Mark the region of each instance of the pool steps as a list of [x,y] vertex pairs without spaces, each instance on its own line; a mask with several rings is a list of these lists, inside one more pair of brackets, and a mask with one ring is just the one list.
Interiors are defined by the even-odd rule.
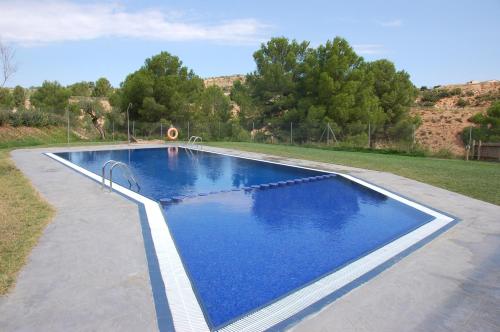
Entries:
[[171,204],[182,202],[185,199],[211,195],[222,193],[242,191],[249,192],[255,190],[261,190],[272,189],[280,187],[311,182],[332,178],[336,176],[336,174],[326,174],[312,177],[300,178],[292,180],[282,181],[250,186],[246,187],[230,189],[226,189],[218,191],[214,191],[207,193],[203,193],[188,195],[182,195],[174,196],[170,198],[163,198],[159,200],[160,204],[164,206]]

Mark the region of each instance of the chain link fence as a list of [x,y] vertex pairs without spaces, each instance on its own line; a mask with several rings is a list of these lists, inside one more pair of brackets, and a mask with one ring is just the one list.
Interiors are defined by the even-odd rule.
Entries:
[[[199,136],[203,138],[203,142],[224,141],[310,146],[322,148],[350,150],[376,150],[380,152],[391,152],[414,155],[431,155],[441,157],[462,157],[466,160],[469,153],[473,159],[474,154],[467,148],[478,144],[479,140],[474,137],[474,133],[468,134],[463,145],[457,140],[442,143],[454,147],[454,151],[445,149],[438,151],[433,151],[419,140],[417,133],[418,128],[410,123],[394,126],[383,126],[370,123],[359,123],[343,128],[331,123],[297,123],[291,122],[278,125],[264,125],[251,122],[243,125],[234,119],[226,122],[218,121],[186,121],[173,123],[165,121],[147,122],[131,120],[128,122],[122,118],[118,119],[106,119],[98,123],[93,122],[87,117],[74,117],[68,116],[64,124],[68,130],[68,143],[83,141],[134,142],[144,140],[168,140],[167,131],[172,126],[178,130],[178,141],[186,141],[192,136]],[[100,137],[100,131],[96,129],[101,126],[104,137]]]

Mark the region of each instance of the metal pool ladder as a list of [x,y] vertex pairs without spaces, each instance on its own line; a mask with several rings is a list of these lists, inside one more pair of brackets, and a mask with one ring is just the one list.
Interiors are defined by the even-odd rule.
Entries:
[[202,145],[201,144],[203,141],[202,137],[198,136],[191,136],[188,141],[186,145],[186,148],[189,148],[194,147],[198,141],[197,148],[201,150],[202,149]]
[[106,187],[105,186],[105,175],[106,165],[111,164],[109,171],[109,179],[110,183],[109,188],[110,193],[112,191],[113,179],[112,180],[113,174],[113,170],[115,167],[119,167],[123,169],[124,171],[123,175],[124,174],[129,184],[129,188],[132,188],[132,183],[136,184],[137,190],[138,191],[140,191],[140,186],[137,181],[133,174],[128,165],[122,162],[117,161],[113,160],[109,160],[103,164],[102,169],[102,188]]

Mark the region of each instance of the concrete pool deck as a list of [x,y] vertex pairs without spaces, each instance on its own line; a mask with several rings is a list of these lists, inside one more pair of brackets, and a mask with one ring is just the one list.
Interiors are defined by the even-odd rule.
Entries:
[[[12,158],[17,166],[30,180],[43,197],[57,209],[54,219],[47,227],[19,276],[16,285],[9,294],[0,298],[0,327],[4,331],[36,330],[103,330],[158,330],[137,204],[119,195],[102,191],[96,183],[41,153],[74,150],[107,150],[127,147],[127,145],[85,147],[27,149],[12,151]],[[254,153],[207,147],[206,150],[350,174],[434,208],[455,216],[461,220],[457,225],[362,285],[291,326],[293,331],[496,331],[500,330],[500,207],[392,174],[337,165],[278,157]],[[166,145],[140,145],[133,148],[157,147]]]

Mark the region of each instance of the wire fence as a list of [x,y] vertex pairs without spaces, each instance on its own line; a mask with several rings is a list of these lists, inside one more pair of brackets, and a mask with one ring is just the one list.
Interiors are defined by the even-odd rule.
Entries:
[[[459,156],[465,159],[477,159],[476,151],[483,149],[499,149],[484,144],[480,137],[476,137],[474,130],[464,130],[461,137],[453,136],[442,137],[435,134],[429,136],[412,123],[406,123],[395,126],[379,125],[372,123],[358,123],[347,126],[341,127],[333,123],[315,122],[292,122],[276,124],[265,124],[253,122],[242,124],[238,120],[220,121],[212,120],[196,121],[192,120],[172,123],[167,121],[149,122],[131,120],[127,121],[123,116],[117,119],[106,118],[95,121],[86,116],[73,116],[69,113],[64,116],[59,116],[57,124],[67,126],[67,143],[74,143],[83,141],[94,142],[133,142],[143,140],[168,140],[167,134],[169,127],[175,127],[178,131],[177,140],[186,141],[192,136],[201,136],[204,142],[219,141],[251,142],[260,143],[313,146],[323,148],[357,150],[376,150],[380,152],[392,152],[415,155],[431,155],[441,157],[454,157]],[[440,145],[446,147],[438,151],[435,146],[427,146],[428,142],[435,142],[440,139]],[[23,121],[20,125],[25,125]]]
[[108,141],[130,141],[159,139],[164,140],[168,139],[167,134],[170,127],[175,127],[178,132],[177,140],[186,141],[192,136],[201,136],[205,142],[214,141],[234,141],[279,144],[307,145],[314,144],[329,146],[367,148],[378,149],[392,147],[411,149],[417,145],[415,137],[415,126],[404,128],[379,128],[372,124],[358,124],[356,129],[342,130],[329,123],[322,123],[311,125],[298,124],[291,122],[284,126],[258,126],[253,123],[247,128],[236,122],[208,121],[188,121],[175,123],[161,122],[123,121],[107,120],[97,124],[79,119],[68,118],[66,125],[68,130],[68,140],[71,141],[73,135],[83,138],[104,139]]

